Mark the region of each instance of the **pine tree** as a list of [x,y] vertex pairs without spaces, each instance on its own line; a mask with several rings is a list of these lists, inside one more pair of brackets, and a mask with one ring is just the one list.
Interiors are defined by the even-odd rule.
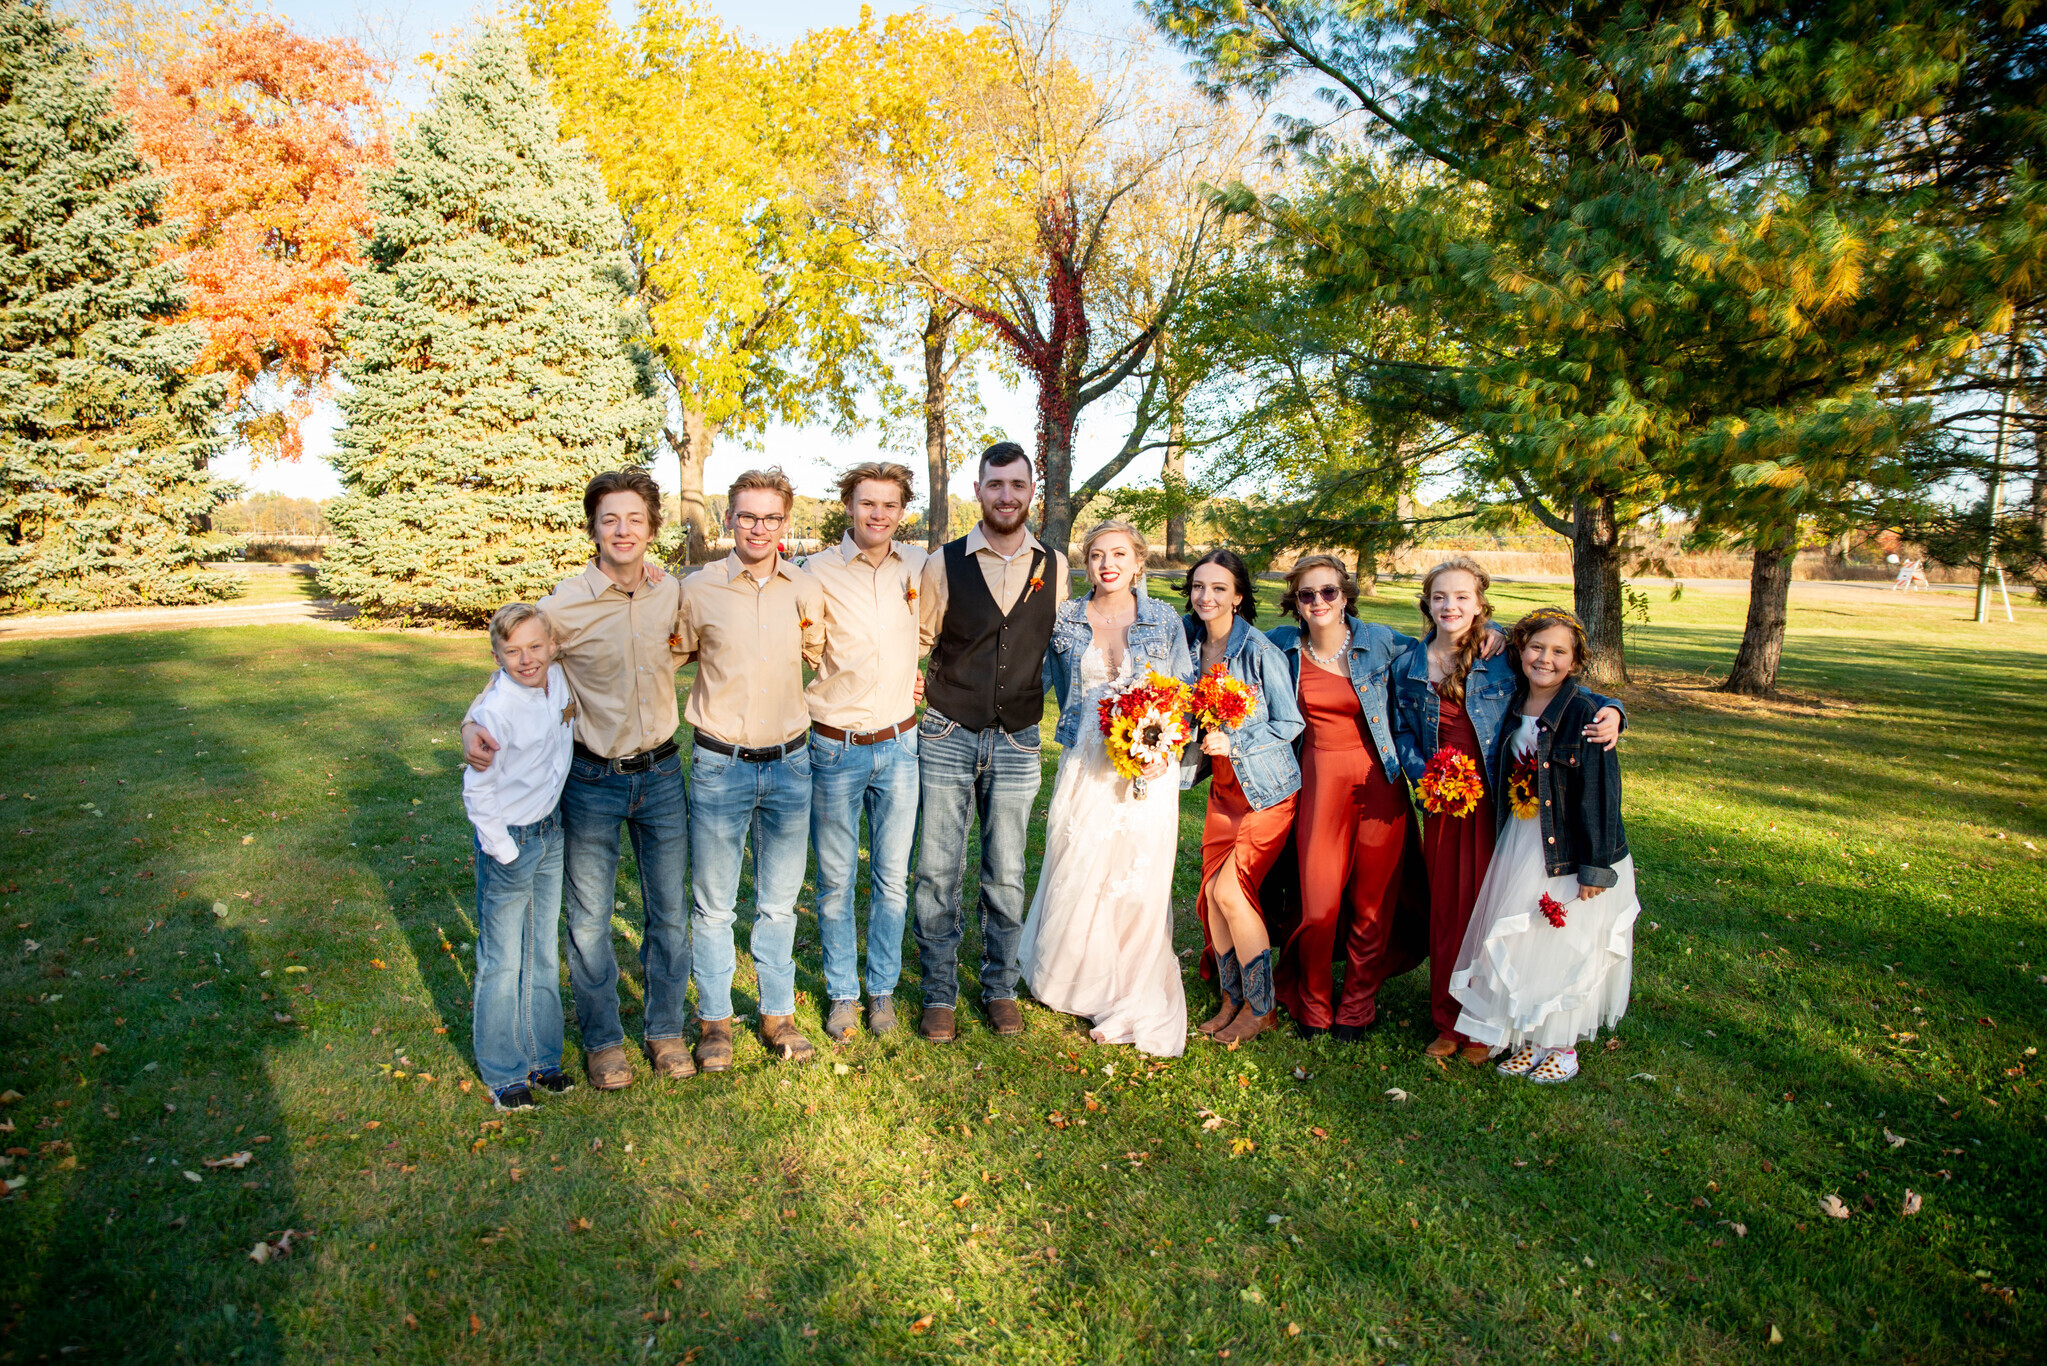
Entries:
[[370,189],[378,223],[364,266],[352,273],[360,301],[342,316],[346,424],[334,459],[346,489],[328,515],[341,540],[321,576],[328,590],[375,617],[480,623],[505,601],[538,597],[590,556],[579,497],[591,474],[644,460],[657,416],[645,367],[633,345],[622,227],[597,174],[576,147],[559,142],[557,120],[513,36],[491,29],[482,36]]
[[204,568],[209,514],[232,490],[208,474],[222,380],[184,374],[204,343],[203,331],[173,322],[185,304],[178,266],[158,263],[159,246],[170,239],[158,211],[167,189],[147,171],[106,87],[93,83],[85,56],[40,3],[0,0],[0,399],[0,607],[70,609],[212,600],[238,592],[238,578]]

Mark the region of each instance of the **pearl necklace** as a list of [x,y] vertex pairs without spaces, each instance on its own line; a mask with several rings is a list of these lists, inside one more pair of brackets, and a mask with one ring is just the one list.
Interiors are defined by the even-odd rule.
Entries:
[[1335,656],[1325,656],[1315,649],[1309,637],[1304,633],[1302,637],[1303,648],[1311,659],[1318,664],[1331,669],[1337,668],[1344,657],[1340,650]]

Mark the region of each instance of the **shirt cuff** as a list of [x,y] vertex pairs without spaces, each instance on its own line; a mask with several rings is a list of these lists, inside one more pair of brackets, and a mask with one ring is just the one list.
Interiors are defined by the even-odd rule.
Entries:
[[1578,869],[1577,880],[1583,886],[1609,888],[1616,886],[1618,881],[1618,874],[1613,868],[1581,864]]

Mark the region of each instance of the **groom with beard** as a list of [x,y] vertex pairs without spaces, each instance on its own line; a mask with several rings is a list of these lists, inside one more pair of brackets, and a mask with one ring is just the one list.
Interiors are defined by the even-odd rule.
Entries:
[[927,707],[919,726],[922,833],[915,897],[915,927],[925,987],[920,1034],[933,1043],[950,1043],[957,1035],[958,956],[965,925],[960,899],[970,821],[977,814],[981,833],[979,904],[982,931],[981,1004],[989,1025],[1000,1036],[1020,1035],[1025,1027],[1016,998],[1019,940],[1026,911],[1025,862],[1029,813],[1041,783],[1042,670],[1057,604],[1068,595],[1067,556],[1047,549],[1025,526],[1035,493],[1034,466],[1020,445],[1002,441],[982,453],[975,490],[983,518],[970,533],[927,558],[920,581],[920,635],[929,657],[925,684]]

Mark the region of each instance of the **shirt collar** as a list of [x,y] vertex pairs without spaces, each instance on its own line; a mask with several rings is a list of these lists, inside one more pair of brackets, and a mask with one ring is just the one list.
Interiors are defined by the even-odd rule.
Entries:
[[[841,543],[837,548],[841,558],[842,564],[849,565],[862,556],[862,551],[849,531],[843,535]],[[901,545],[892,539],[889,545],[889,553],[887,558],[901,558]]]
[[[994,552],[984,533],[982,524],[977,522],[965,539],[965,551],[969,556],[985,549]],[[1026,527],[1024,531],[1024,540],[1019,555],[1029,551],[1042,551],[1043,547],[1037,538]]]
[[[740,577],[751,577],[734,551],[728,553],[721,565],[726,573],[726,581],[728,585],[736,582]],[[775,560],[775,570],[771,577],[778,576],[793,582],[788,557],[778,553]]]
[[[627,591],[615,583],[603,570],[594,558],[579,577],[585,584],[593,600],[603,596],[607,590],[615,589],[624,595]],[[642,588],[651,586],[652,580],[646,576],[643,568]]]

